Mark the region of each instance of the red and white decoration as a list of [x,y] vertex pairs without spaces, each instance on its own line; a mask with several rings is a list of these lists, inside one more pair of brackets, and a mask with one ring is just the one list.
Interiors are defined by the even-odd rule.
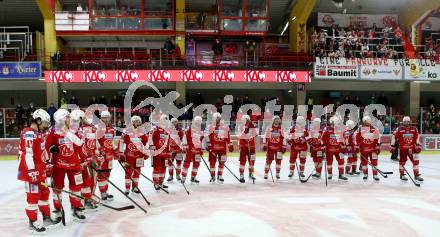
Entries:
[[92,70],[88,71],[45,71],[45,82],[60,82],[64,83],[71,82],[87,82],[91,83],[110,82],[133,82],[137,81],[160,82],[175,82],[179,81],[190,82],[272,82],[308,83],[311,82],[311,72],[307,71],[271,71],[249,70],[119,70],[117,71],[109,70],[99,71]]

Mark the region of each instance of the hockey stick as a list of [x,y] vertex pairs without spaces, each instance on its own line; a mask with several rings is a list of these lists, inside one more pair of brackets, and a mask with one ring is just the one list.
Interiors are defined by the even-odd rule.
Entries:
[[[101,200],[99,197],[99,201],[96,203],[103,206],[116,211],[121,211],[128,210],[136,208],[132,205],[121,207],[114,207],[101,202]],[[52,187],[50,187],[54,190],[61,192],[63,192],[70,195],[83,200],[87,200],[91,201],[96,202],[96,200],[89,198],[84,197],[76,194],[72,192],[66,190],[54,188]],[[47,184],[42,183],[43,186],[46,186]],[[98,198],[97,196],[93,194],[93,196],[94,196]]]
[[324,163],[325,161],[325,174],[326,188],[328,185],[328,178],[327,175],[328,177],[327,171],[328,173],[327,168],[327,160],[323,160]]
[[316,170],[320,163],[318,161],[317,164],[316,164],[314,169],[307,178],[308,179],[302,180],[300,181],[303,183],[307,183],[308,181]]
[[201,157],[202,160],[205,165],[205,166],[208,170],[209,173],[211,177],[211,180],[214,180],[215,177],[211,174],[211,171],[207,163],[203,157]]
[[[130,197],[125,195],[124,192],[111,181],[106,177],[104,177],[107,182],[109,183],[122,194],[134,204],[139,208],[145,213],[147,213],[147,211],[143,208],[136,202]],[[91,168],[97,172],[99,176],[99,172],[96,168],[94,164],[92,164]]]
[[[146,198],[142,192],[139,188],[140,187],[135,187],[133,188],[137,188],[137,189],[140,193],[145,202],[149,205],[151,205],[149,201]],[[118,163],[121,165],[122,169],[126,172],[124,173],[127,173],[127,170],[126,169],[120,161],[118,159]],[[132,177],[131,176],[129,177],[131,181],[133,184],[133,186],[135,182],[134,181]],[[133,168],[134,171],[137,168]]]
[[297,170],[299,181],[302,182],[301,175],[299,169],[299,168],[296,161],[295,160],[295,165]]
[[[187,188],[185,184],[183,183],[185,182],[180,182],[184,188],[187,194],[190,195],[190,193]],[[172,162],[172,164],[175,171],[176,169],[176,168],[174,164],[174,162]],[[169,161],[169,157],[168,160],[166,161]]]
[[[62,204],[62,200],[59,194],[57,193],[56,192],[56,196],[59,202],[60,202],[61,210],[60,208],[61,216],[61,220],[63,225],[66,226],[65,216],[65,212]],[[53,177],[52,175],[52,181],[51,185],[52,187],[50,188],[55,189],[53,186],[54,186],[54,182]],[[48,189],[48,186],[46,184],[42,183],[42,185],[47,187]]]
[[412,182],[413,182],[416,187],[420,187],[420,183],[416,182],[412,176],[411,176],[407,170],[404,165],[402,166],[405,172],[410,178]]
[[[146,179],[151,183],[154,184],[153,181],[141,172],[139,170],[139,172],[135,169],[134,168],[134,172],[140,173],[138,174],[140,175]],[[168,190],[165,189],[160,186],[160,189],[166,193],[169,194]]]
[[381,171],[381,170],[371,164],[371,162],[363,156],[361,155],[360,154],[361,159],[364,159],[362,160],[367,161],[370,166],[374,169],[379,172],[379,174],[385,178],[389,178],[388,177],[387,173],[391,173],[392,174],[394,173],[392,172],[388,172],[386,173]]
[[236,179],[241,183],[239,178],[227,167],[225,163],[223,163],[224,166]]

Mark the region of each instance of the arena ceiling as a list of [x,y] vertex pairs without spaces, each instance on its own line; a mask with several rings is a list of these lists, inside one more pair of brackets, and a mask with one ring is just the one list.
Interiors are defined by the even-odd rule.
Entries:
[[0,0],[0,26],[29,26],[32,30],[36,30],[43,31],[43,18],[36,2],[36,0]]

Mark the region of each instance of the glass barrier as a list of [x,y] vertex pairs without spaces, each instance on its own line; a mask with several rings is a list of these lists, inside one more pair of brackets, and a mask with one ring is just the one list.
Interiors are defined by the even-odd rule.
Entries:
[[112,18],[98,17],[100,18],[95,18],[93,22],[93,29],[96,30],[141,30],[141,18]]
[[245,30],[248,31],[267,31],[267,21],[265,20],[248,20],[246,21]]
[[238,17],[236,16],[241,17],[242,15],[242,1],[240,0],[222,0],[222,12],[221,12],[223,17],[233,16]]
[[267,5],[266,0],[247,0],[246,3],[246,16],[249,17],[266,17],[267,15]]
[[222,22],[222,29],[225,31],[242,31],[242,24],[243,24],[241,19],[223,19]]
[[157,18],[145,18],[144,21],[144,29],[147,30],[172,30],[172,19],[170,18],[163,18],[159,17]]

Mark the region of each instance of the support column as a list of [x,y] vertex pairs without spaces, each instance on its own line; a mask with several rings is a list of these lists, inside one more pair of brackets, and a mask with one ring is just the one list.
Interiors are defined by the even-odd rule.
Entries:
[[176,91],[181,95],[177,98],[176,103],[178,106],[181,102],[181,104],[186,105],[186,83],[184,82],[176,82]]
[[180,48],[182,57],[184,57],[185,53],[185,4],[185,0],[176,0],[176,7],[175,5],[176,11],[175,19],[176,23],[175,25],[176,29],[176,43]]
[[406,92],[405,100],[406,98],[406,105],[405,114],[411,116],[418,116],[420,112],[420,90],[421,84],[419,83],[413,82],[409,82],[405,94]]
[[306,103],[306,93],[305,84],[300,83],[295,85],[296,93],[295,98],[295,102],[296,106],[303,105],[307,104]]
[[290,14],[288,19],[289,23],[289,49],[298,52],[307,52],[307,31],[306,29],[307,21],[316,3],[316,0],[297,0],[297,1]]
[[57,108],[58,106],[59,90],[58,83],[46,83],[46,94],[47,100],[46,98],[47,106],[48,108],[52,102]]
[[44,45],[45,49],[44,62],[46,69],[51,69],[50,61],[53,54],[59,49],[57,39],[55,28],[55,21],[54,12],[62,9],[59,1],[55,0],[35,0],[39,8],[44,20]]

